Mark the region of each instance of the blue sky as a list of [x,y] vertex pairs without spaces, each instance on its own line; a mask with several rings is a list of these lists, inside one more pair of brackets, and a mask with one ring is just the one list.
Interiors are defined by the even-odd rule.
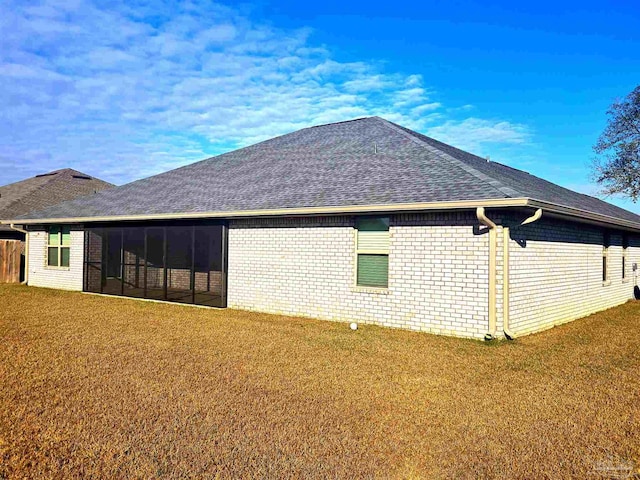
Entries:
[[[139,1],[117,2],[75,0],[32,2],[2,1],[0,11],[0,185],[57,168],[71,167],[119,184],[154,174],[244,145],[310,125],[376,114],[491,159],[525,170],[583,193],[597,194],[597,187],[590,182],[588,166],[593,156],[591,148],[606,123],[605,111],[612,101],[629,93],[640,81],[640,5],[636,2],[488,2],[454,1],[422,2],[296,1],[228,3]],[[640,213],[640,207],[622,199],[608,200]]]

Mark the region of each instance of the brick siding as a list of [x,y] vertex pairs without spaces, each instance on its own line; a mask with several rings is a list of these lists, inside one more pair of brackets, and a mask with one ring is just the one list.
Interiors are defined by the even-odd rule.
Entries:
[[343,321],[356,321],[450,335],[482,338],[487,331],[488,291],[488,235],[476,232],[478,223],[472,212],[419,215],[399,215],[391,217],[390,238],[389,289],[379,291],[355,286],[355,234],[352,217],[329,217],[318,219],[290,219],[238,220],[230,222],[229,241],[228,303],[230,307]]
[[[229,226],[228,307],[341,321],[354,321],[471,338],[482,338],[488,330],[488,237],[485,227],[480,227],[473,211],[394,215],[390,219],[389,287],[381,290],[355,286],[355,220],[351,216],[231,220]],[[604,230],[599,227],[543,217],[539,222],[525,226],[518,226],[522,219],[506,212],[495,211],[488,214],[497,223],[510,225],[511,233],[508,245],[510,257],[510,327],[518,335],[536,332],[620,304],[632,298],[638,272],[632,270],[633,263],[640,263],[640,238],[630,235],[627,255],[627,279],[622,279],[622,233],[611,229],[608,259],[609,281],[602,282],[602,254]],[[46,267],[46,231],[41,228],[30,232],[29,255],[29,285],[82,291],[84,231],[76,229],[71,232],[70,268],[66,269]],[[500,224],[497,230],[497,334],[501,335],[503,318],[502,306],[504,274],[502,228]],[[188,288],[189,273],[180,269],[174,269],[168,273],[171,288]],[[196,272],[196,287],[205,290],[206,272]],[[221,272],[211,272],[212,287],[222,283]],[[135,278],[135,267],[127,267],[127,280]],[[149,267],[148,282],[153,285],[154,269]],[[161,286],[162,279],[159,268],[156,279]]]
[[622,280],[622,233],[611,230],[608,264],[609,280],[605,283],[602,279],[602,257],[604,234],[603,228],[576,223],[544,218],[538,222],[511,231],[510,252],[510,322],[515,333],[523,334],[537,331],[570,321],[625,302],[633,297],[633,290],[637,282],[637,272],[632,272],[632,263],[640,263],[640,245],[636,236],[630,236],[627,254],[627,279]]
[[79,229],[71,230],[71,238],[69,267],[47,267],[47,231],[43,228],[36,229],[32,228],[29,234],[29,271],[28,284],[32,286],[55,288],[69,290],[82,291],[83,285],[84,231]]

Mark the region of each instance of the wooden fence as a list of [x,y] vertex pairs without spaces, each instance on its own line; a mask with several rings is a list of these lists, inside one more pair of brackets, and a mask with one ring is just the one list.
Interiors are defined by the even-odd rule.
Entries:
[[22,259],[23,242],[18,240],[0,240],[0,283],[19,283],[21,279]]

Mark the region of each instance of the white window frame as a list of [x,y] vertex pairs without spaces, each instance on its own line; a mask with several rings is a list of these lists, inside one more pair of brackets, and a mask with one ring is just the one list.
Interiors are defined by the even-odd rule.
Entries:
[[389,241],[391,236],[390,221],[391,220],[389,216],[366,216],[368,217],[360,217],[356,218],[354,228],[355,232],[354,239],[355,252],[354,261],[354,269],[353,286],[355,290],[359,291],[381,293],[385,293],[389,291],[389,272],[387,272],[387,286],[383,287],[362,285],[358,284],[358,256],[362,254],[365,255],[386,255],[388,264],[390,261],[390,247],[386,249],[359,249],[358,247],[359,243],[358,238],[359,231],[358,226],[358,221],[360,218],[364,219],[371,218],[385,218],[389,224]]
[[[63,225],[53,225],[47,228],[46,233],[45,267],[49,269],[57,269],[66,270],[70,269],[71,263],[71,238],[69,245],[62,245],[63,230],[68,229],[69,231],[69,239],[71,236],[71,230],[69,226]],[[57,248],[57,265],[49,265],[49,248]],[[58,228],[58,244],[56,245],[50,243],[51,234],[50,231],[54,228]],[[62,265],[62,249],[68,249],[69,253],[69,265]]]

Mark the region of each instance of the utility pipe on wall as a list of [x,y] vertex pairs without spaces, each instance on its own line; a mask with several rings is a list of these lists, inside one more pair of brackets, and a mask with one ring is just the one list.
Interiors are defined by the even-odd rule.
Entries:
[[489,330],[484,339],[488,341],[495,337],[496,331],[496,263],[497,241],[496,224],[486,216],[484,207],[477,207],[476,214],[478,220],[489,229],[489,289],[488,304]]
[[28,281],[29,251],[29,238],[28,231],[15,226],[12,222],[9,226],[12,230],[25,234],[25,267],[24,280],[20,283],[26,285]]

